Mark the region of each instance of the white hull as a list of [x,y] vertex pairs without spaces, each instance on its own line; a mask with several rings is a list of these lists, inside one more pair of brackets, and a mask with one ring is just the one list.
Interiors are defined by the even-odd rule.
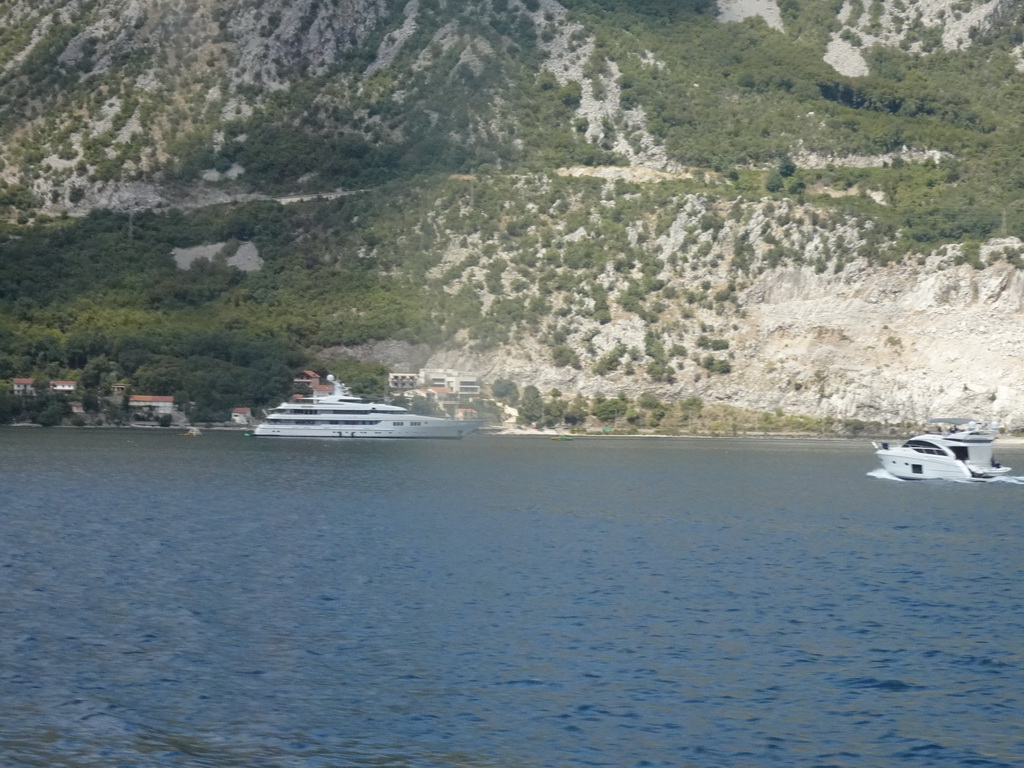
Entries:
[[[901,446],[890,446],[888,442],[875,443],[875,453],[885,471],[898,478],[908,480],[937,479],[967,481],[989,481],[1008,474],[1011,469],[996,462],[993,455],[993,444],[996,436],[995,425],[990,429],[979,428],[975,422],[967,419],[932,419],[929,423],[947,423],[955,426],[947,432],[927,432],[911,438]],[[966,425],[966,430],[956,429]]]
[[429,423],[414,427],[410,426],[398,427],[387,425],[361,427],[325,425],[276,425],[270,422],[259,425],[254,431],[254,435],[260,437],[329,438],[344,438],[459,439],[479,428],[479,422],[471,421],[451,421],[438,419],[436,423]]
[[991,480],[1009,473],[1010,467],[976,467],[960,461],[939,456],[931,457],[924,457],[918,454],[902,451],[899,447],[875,451],[880,460],[882,468],[895,477],[908,480],[934,479],[980,481]]

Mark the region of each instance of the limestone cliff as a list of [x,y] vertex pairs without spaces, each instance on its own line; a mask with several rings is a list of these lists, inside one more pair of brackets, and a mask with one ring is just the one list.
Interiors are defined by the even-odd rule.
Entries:
[[[636,395],[649,390],[670,401],[693,395],[757,411],[775,411],[896,423],[950,415],[997,420],[1009,428],[1024,428],[1024,279],[1017,270],[1004,264],[979,271],[964,265],[931,274],[909,266],[874,271],[854,262],[843,275],[820,275],[807,266],[773,270],[762,275],[745,293],[746,317],[730,329],[732,372],[715,376],[688,362],[675,383],[655,385],[627,372],[601,376],[551,364],[548,350],[536,343],[513,344],[496,353],[479,355],[449,351],[432,356],[427,367],[453,366],[478,371],[490,379],[502,377],[550,391]],[[644,326],[635,316],[619,316],[601,335],[635,345],[643,344]]]
[[[550,346],[531,336],[517,339],[496,352],[476,354],[460,349],[434,354],[427,365],[470,368],[492,379],[500,377],[568,393],[637,395],[649,390],[670,401],[694,395],[748,409],[894,422],[951,414],[997,420],[1010,427],[1024,427],[1024,274],[1001,257],[1021,253],[1023,244],[1015,238],[994,239],[983,245],[973,266],[965,262],[962,246],[943,247],[926,258],[879,267],[861,256],[841,263],[814,255],[829,251],[856,253],[867,234],[850,222],[838,227],[817,227],[790,209],[790,231],[768,228],[765,203],[752,204],[738,220],[728,221],[717,234],[704,233],[706,261],[679,267],[672,255],[691,253],[685,226],[705,213],[699,198],[681,206],[678,222],[656,245],[663,266],[659,277],[680,296],[694,285],[734,288],[726,300],[666,301],[654,326],[614,302],[623,295],[625,281],[609,282],[612,310],[609,322],[575,317],[567,326],[567,342],[581,362],[575,366],[553,363]],[[673,361],[671,381],[653,381],[646,374],[653,360],[644,351],[653,331],[664,348],[682,345],[688,354]],[[721,342],[715,355],[730,364],[728,374],[708,370],[700,344],[709,336]],[[781,243],[803,248],[799,263],[771,264],[772,249]],[[753,252],[749,277],[737,276],[736,242],[748,242]],[[599,373],[598,360],[616,348],[624,350],[621,367]]]

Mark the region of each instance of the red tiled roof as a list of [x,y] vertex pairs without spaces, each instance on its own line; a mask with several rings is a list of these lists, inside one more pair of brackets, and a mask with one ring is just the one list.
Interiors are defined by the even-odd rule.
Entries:
[[129,398],[131,402],[146,403],[173,403],[174,399],[173,396],[163,396],[141,395],[133,395]]
[[246,407],[237,407],[232,410],[232,413],[238,413],[245,414],[250,413],[250,408]]
[[14,378],[12,383],[19,384],[32,384],[34,379],[29,378]]

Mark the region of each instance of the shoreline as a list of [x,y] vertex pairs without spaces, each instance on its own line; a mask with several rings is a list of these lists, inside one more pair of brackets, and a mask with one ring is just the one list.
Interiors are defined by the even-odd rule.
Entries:
[[[689,434],[590,432],[569,432],[550,429],[539,429],[523,427],[485,427],[476,430],[475,434],[491,437],[531,438],[544,437],[552,439],[640,438],[647,439],[699,439],[789,440],[840,441],[897,441],[906,439],[913,435],[862,435],[850,436],[795,433]],[[181,431],[196,427],[203,431],[216,432],[250,432],[256,425],[174,425],[166,427],[155,424],[90,425],[58,425],[47,427],[30,422],[17,422],[0,426],[17,428],[96,430],[138,430],[159,431],[180,435]],[[995,441],[1004,445],[1024,445],[1024,435],[998,435]]]
[[[897,436],[889,435],[853,435],[849,436],[793,433],[694,434],[681,433],[677,434],[639,433],[560,432],[556,430],[525,428],[506,428],[492,429],[484,428],[477,431],[479,434],[498,437],[534,437],[565,438],[657,438],[718,439],[785,440],[846,441],[898,441],[907,439],[913,435],[908,433]],[[1024,435],[998,435],[995,441],[1001,444],[1024,444]]]

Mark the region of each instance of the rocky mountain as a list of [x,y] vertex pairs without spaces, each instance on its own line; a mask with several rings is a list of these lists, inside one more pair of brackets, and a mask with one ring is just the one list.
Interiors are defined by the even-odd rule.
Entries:
[[[649,391],[670,402],[696,395],[708,401],[728,403],[745,409],[886,422],[920,421],[940,413],[971,413],[1013,425],[1020,419],[1020,359],[1024,334],[1024,278],[1016,266],[996,259],[1004,253],[1024,253],[1019,238],[994,238],[981,247],[982,270],[965,262],[962,245],[951,245],[931,252],[920,264],[894,263],[883,267],[860,255],[840,265],[830,254],[858,253],[872,235],[851,222],[811,225],[812,209],[775,207],[756,201],[733,215],[716,234],[702,231],[694,241],[692,223],[707,215],[706,200],[691,197],[665,234],[651,244],[660,290],[644,296],[640,311],[622,299],[644,281],[642,265],[619,273],[611,263],[598,278],[613,299],[608,317],[586,311],[577,298],[589,290],[584,286],[552,293],[553,314],[567,317],[553,332],[584,365],[553,365],[550,337],[521,339],[495,351],[473,354],[464,346],[433,355],[428,364],[476,369],[488,377],[533,383],[542,391],[625,393],[634,398]],[[666,378],[656,363],[679,344],[687,351],[669,363],[675,374]],[[782,250],[802,254],[801,261],[771,266]],[[750,266],[745,274],[736,275],[736,254],[746,248]],[[673,255],[706,252],[704,260],[673,264]],[[728,362],[730,372],[722,374],[716,364]]]
[[[419,320],[357,337],[349,329],[370,311],[354,304],[328,318],[289,324],[291,334],[314,353],[341,349],[393,365],[455,366],[567,393],[651,393],[670,401],[696,396],[746,409],[888,422],[964,414],[1024,428],[1024,283],[1024,145],[1018,110],[1024,91],[1024,16],[1014,0],[831,1],[771,0],[479,0],[293,0],[77,0],[13,0],[0,6],[0,210],[9,220],[5,237],[54,228],[100,209],[138,216],[150,211],[226,209],[261,201],[307,206],[292,241],[307,269],[330,271],[361,260],[418,293]],[[266,275],[253,266],[239,287],[251,298]],[[244,234],[246,248],[268,252],[257,235]],[[11,288],[0,296],[0,312],[18,297]],[[402,211],[387,210],[397,195],[408,203]],[[344,226],[326,224],[340,208]]]

